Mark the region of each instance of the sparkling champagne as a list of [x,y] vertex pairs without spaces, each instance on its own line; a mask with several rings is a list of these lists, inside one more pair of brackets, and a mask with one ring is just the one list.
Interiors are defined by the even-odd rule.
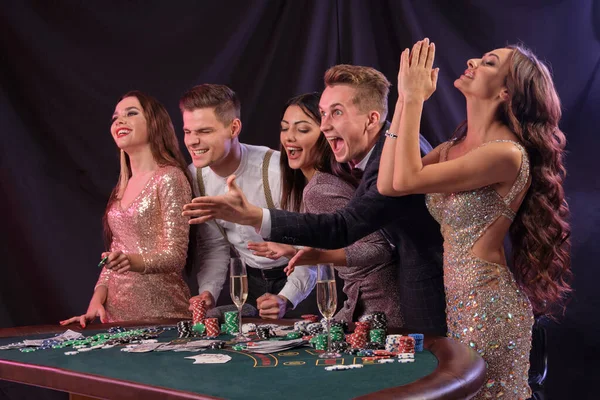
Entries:
[[331,318],[336,311],[337,303],[337,299],[336,284],[335,280],[324,280],[320,281],[317,281],[317,301],[318,307],[322,315],[326,318]]
[[246,300],[248,295],[248,284],[247,275],[239,275],[237,276],[230,276],[230,292],[231,298],[234,303],[238,308],[242,307]]

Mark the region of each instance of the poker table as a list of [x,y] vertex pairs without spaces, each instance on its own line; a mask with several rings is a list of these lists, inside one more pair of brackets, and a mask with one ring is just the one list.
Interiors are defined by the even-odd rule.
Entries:
[[[93,398],[110,399],[248,399],[252,398],[271,399],[284,397],[288,399],[346,399],[350,398],[371,399],[399,398],[404,399],[465,399],[475,394],[484,382],[485,363],[477,354],[466,346],[446,338],[425,335],[424,343],[425,351],[416,353],[414,363],[381,364],[346,354],[342,359],[326,360],[318,358],[319,352],[309,347],[301,347],[270,354],[258,354],[234,350],[230,347],[202,352],[228,354],[233,359],[223,364],[194,364],[194,360],[184,358],[199,354],[188,352],[171,352],[129,353],[121,352],[119,347],[95,350],[70,356],[64,354],[67,349],[53,349],[24,352],[17,350],[0,350],[0,379],[69,392],[72,400]],[[47,338],[67,329],[58,325],[0,329],[0,345],[31,339]],[[89,336],[105,331],[116,324],[97,324],[82,330],[74,325],[67,327]],[[168,326],[177,322],[165,320],[118,324],[125,327]],[[326,371],[324,367],[333,364],[364,364],[363,368],[340,371]],[[177,338],[177,330],[166,330],[157,339],[166,342]],[[282,325],[292,325],[294,320],[281,320],[273,322]],[[244,319],[244,322],[265,323],[264,320]]]

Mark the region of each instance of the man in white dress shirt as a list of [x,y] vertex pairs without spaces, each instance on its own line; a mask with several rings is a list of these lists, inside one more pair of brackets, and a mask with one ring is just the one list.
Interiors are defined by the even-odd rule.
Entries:
[[[235,174],[237,184],[250,202],[263,207],[280,208],[281,188],[279,160],[280,154],[266,147],[241,144],[238,138],[242,128],[240,117],[240,101],[235,93],[225,85],[203,84],[190,89],[180,100],[184,126],[184,141],[193,161],[189,167],[193,180],[193,189],[195,197],[220,195],[227,192],[227,178]],[[264,239],[253,228],[220,220],[216,220],[199,225],[196,261],[199,295],[194,297],[203,299],[209,308],[215,305],[227,277],[230,257],[230,244],[245,262],[247,267],[249,291],[247,303],[256,306],[262,318],[282,318],[289,309],[294,308],[309,295],[316,283],[315,270],[307,268],[297,268],[288,278],[283,270],[289,261],[284,258],[272,260],[254,255],[247,247],[248,242],[259,242]]]

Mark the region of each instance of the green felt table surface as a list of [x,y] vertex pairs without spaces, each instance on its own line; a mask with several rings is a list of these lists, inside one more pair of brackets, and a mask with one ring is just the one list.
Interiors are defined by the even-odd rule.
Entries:
[[[307,346],[266,355],[232,350],[229,346],[222,350],[206,350],[201,353],[220,353],[230,355],[232,360],[224,364],[193,364],[194,360],[184,358],[200,352],[171,352],[130,353],[120,351],[122,345],[109,349],[99,349],[70,356],[63,354],[71,348],[40,350],[26,353],[15,350],[0,350],[0,359],[57,368],[179,390],[230,399],[241,399],[256,398],[256,394],[260,394],[260,398],[271,399],[277,398],[300,399],[346,399],[388,388],[407,384],[432,373],[438,365],[438,359],[427,350],[416,354],[414,363],[401,364],[396,362],[389,364],[367,363],[360,369],[330,372],[325,370],[328,361],[318,358],[318,352]],[[177,337],[176,329],[162,332],[158,338],[159,342],[169,342]],[[0,345],[28,339],[51,337],[52,335],[35,336],[0,339]],[[348,355],[334,362],[341,364],[363,363],[362,358]],[[102,331],[85,330],[84,335],[91,336]],[[219,339],[228,340],[229,336],[222,335]]]

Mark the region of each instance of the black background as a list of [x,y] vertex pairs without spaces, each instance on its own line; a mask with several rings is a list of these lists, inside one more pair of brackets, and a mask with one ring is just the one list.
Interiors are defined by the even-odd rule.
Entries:
[[[367,65],[381,70],[395,85],[400,51],[426,35],[437,44],[436,65],[441,68],[437,93],[426,104],[421,130],[434,146],[446,139],[465,115],[464,99],[451,83],[465,70],[467,59],[510,43],[523,42],[550,64],[563,105],[562,128],[568,137],[568,179],[565,186],[572,211],[574,294],[565,317],[557,323],[548,323],[550,350],[547,396],[553,399],[593,396],[594,382],[586,380],[598,374],[600,326],[597,308],[599,214],[600,202],[597,155],[600,142],[600,3],[592,0],[484,1],[303,0],[287,1],[33,1],[1,0],[0,5],[0,207],[1,213],[0,282],[0,327],[50,323],[85,311],[98,275],[96,266],[101,248],[101,217],[109,194],[118,176],[118,155],[109,133],[109,121],[118,97],[132,88],[145,91],[159,99],[167,107],[182,141],[182,124],[177,102],[183,91],[198,83],[222,83],[231,86],[242,98],[243,142],[278,147],[279,114],[285,101],[294,94],[323,89],[322,75],[329,66],[340,63]],[[43,393],[1,382],[0,398],[41,398]],[[390,106],[395,103],[396,89],[391,89]]]

